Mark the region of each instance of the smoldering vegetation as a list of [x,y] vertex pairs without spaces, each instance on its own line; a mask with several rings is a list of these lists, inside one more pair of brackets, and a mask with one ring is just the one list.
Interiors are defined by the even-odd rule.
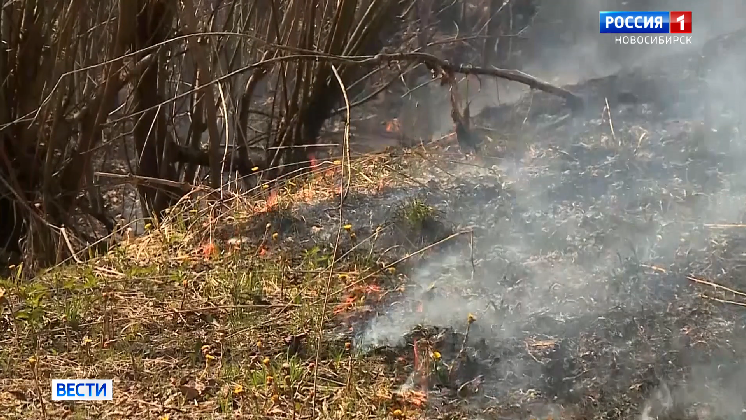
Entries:
[[689,50],[679,51],[569,87],[589,101],[585,114],[570,114],[556,98],[529,92],[513,104],[484,107],[476,119],[488,144],[483,168],[442,162],[420,179],[431,186],[426,200],[457,228],[473,232],[473,242],[462,241],[450,251],[431,254],[414,273],[404,298],[378,310],[358,337],[359,343],[372,353],[424,351],[439,356],[412,377],[427,377],[426,386],[437,412],[458,406],[484,418],[521,418],[552,416],[563,418],[741,419],[746,411],[744,358],[743,295],[744,191],[743,93],[744,41],[739,34],[714,37]]
[[[472,104],[472,129],[484,140],[480,156],[469,160],[436,143],[416,151],[424,160],[406,176],[415,178],[411,188],[382,189],[378,195],[351,194],[342,204],[345,221],[335,219],[339,213],[326,202],[306,207],[273,226],[289,226],[298,242],[331,243],[333,222],[350,223],[362,239],[368,226],[387,225],[376,246],[404,262],[395,269],[406,282],[402,295],[391,293],[363,317],[350,320],[356,346],[371,356],[406,359],[411,379],[405,386],[426,394],[433,416],[478,418],[741,419],[746,411],[744,357],[745,255],[746,153],[743,118],[745,36],[737,2],[676,2],[676,8],[695,11],[695,44],[686,48],[659,46],[621,46],[597,33],[597,12],[601,9],[671,9],[673,2],[544,2],[538,10],[524,15],[520,35],[504,37],[516,41],[520,57],[502,57],[509,63],[566,88],[586,100],[584,110],[572,113],[560,98],[499,82],[471,79],[468,90],[461,82],[458,88]],[[321,125],[340,116],[331,67],[310,60],[268,73],[277,93],[286,73],[308,74],[313,77],[296,79],[296,92],[309,91],[295,116],[269,116],[266,131],[255,135],[267,141],[267,172],[283,159],[268,146],[291,138],[298,149],[282,152],[293,164],[308,158],[301,151],[327,132]],[[213,133],[203,137],[208,121],[219,135],[217,123],[202,106],[214,107],[217,100],[205,100],[193,90],[198,127],[189,126],[176,150],[213,140],[207,151],[228,150]],[[191,182],[212,166],[211,182],[217,183],[221,161],[183,154],[180,171],[168,175],[172,182]],[[142,64],[153,78],[150,85],[138,83],[131,113],[146,113],[158,106],[156,63]],[[437,105],[445,89],[439,85],[420,100],[436,118],[434,132],[453,130],[449,105]],[[378,16],[366,32],[366,41],[330,50],[329,54],[370,54],[382,49],[377,30],[386,20]],[[254,90],[250,76],[236,84],[240,100],[226,115],[248,114]],[[298,48],[313,44],[311,20],[297,19],[305,24],[291,38]],[[105,124],[94,120],[87,136],[92,143],[72,155],[78,158],[94,148]],[[138,186],[164,211],[173,200],[149,187]],[[155,110],[159,139],[166,144],[167,117]],[[137,175],[162,177],[158,164],[141,165]],[[69,160],[60,159],[73,174],[78,187],[85,174]],[[250,49],[249,65],[272,55],[266,50]],[[114,110],[116,89],[101,88],[103,100]],[[154,24],[145,46],[153,48],[162,34]],[[341,77],[351,85],[359,76],[351,63]],[[74,55],[53,70],[60,74],[76,67]],[[269,24],[257,14],[248,19],[266,33]],[[141,120],[139,136],[144,145],[153,135]],[[331,1],[318,21],[338,16]],[[267,220],[256,224],[256,236],[267,235]],[[238,138],[232,145],[238,155],[249,140]],[[245,138],[247,116],[234,132]],[[131,47],[120,45],[109,58],[113,60]],[[326,30],[316,43],[333,45]],[[192,20],[194,12],[167,18]],[[378,119],[393,106],[378,106]],[[510,98],[497,95],[509,85]],[[56,173],[48,162],[47,181]],[[258,84],[263,96],[271,84]],[[242,166],[253,172],[253,161]],[[469,53],[456,56],[468,62]]]

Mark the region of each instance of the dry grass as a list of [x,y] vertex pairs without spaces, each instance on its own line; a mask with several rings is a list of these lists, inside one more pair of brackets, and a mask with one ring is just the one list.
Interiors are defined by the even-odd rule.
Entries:
[[[121,243],[106,254],[80,264],[56,267],[30,282],[14,278],[2,281],[3,329],[12,332],[0,341],[0,410],[9,418],[211,418],[229,416],[288,418],[385,418],[396,415],[416,416],[419,408],[396,397],[396,389],[411,372],[411,366],[387,364],[381,357],[364,355],[354,346],[352,321],[359,318],[386,293],[397,291],[400,274],[377,255],[356,245],[368,239],[355,237],[359,226],[344,225],[331,227],[340,232],[336,259],[333,254],[334,244],[293,237],[292,208],[299,203],[339,202],[339,162],[320,162],[316,175],[297,177],[275,196],[261,186],[250,195],[226,197],[218,205],[199,198],[197,192],[169,211],[168,216],[144,236]],[[114,403],[52,403],[48,384],[51,378],[114,378],[115,387]],[[385,157],[378,156],[352,161],[352,184],[359,193],[373,192],[394,182]]]

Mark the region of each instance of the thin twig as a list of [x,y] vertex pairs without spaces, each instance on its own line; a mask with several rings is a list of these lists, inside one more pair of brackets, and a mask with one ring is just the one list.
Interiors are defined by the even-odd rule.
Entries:
[[699,295],[705,299],[716,301],[720,303],[722,303],[734,305],[742,307],[746,307],[746,303],[733,301],[731,300],[724,299],[718,298],[704,294]]
[[[343,151],[342,180],[340,188],[339,222],[336,239],[329,268],[329,273],[325,288],[322,308],[318,327],[314,369],[313,390],[313,395],[316,395],[318,380],[318,370],[323,332],[327,307],[332,292],[330,292],[337,252],[341,239],[344,221],[343,216],[343,202],[350,185],[350,160],[349,147],[350,125],[351,116],[350,111],[350,105],[346,88],[339,73],[334,65],[332,65],[332,70],[336,79],[339,84],[342,91],[346,107],[346,116],[344,134],[344,141],[345,147]],[[316,398],[313,398],[312,405],[315,409]],[[347,175],[347,181],[344,186],[344,179]],[[347,166],[347,170],[345,174],[345,162]]]
[[[700,284],[712,287],[717,290],[717,289],[721,289],[727,292],[732,293],[737,296],[746,297],[746,292],[742,292],[707,280],[700,279],[691,275],[687,275],[686,278],[691,281]],[[643,264],[640,265],[643,267],[649,268],[662,273],[667,274],[669,271],[661,267]]]
[[181,182],[162,179],[131,174],[118,174],[102,172],[94,172],[94,176],[104,178],[116,179],[124,183],[135,185],[146,185],[150,186],[157,185],[168,187],[177,188],[183,191],[191,191],[195,189],[199,189],[200,187],[194,185],[186,182]]
[[604,110],[605,112],[608,116],[609,120],[609,124],[611,132],[612,138],[617,145],[617,146],[621,146],[622,145],[617,142],[613,125],[611,111],[608,100],[607,98],[603,98],[605,99],[605,106]]
[[466,349],[469,335],[471,326],[473,322],[473,319],[470,313],[467,323],[467,327],[461,345],[459,352],[456,358],[449,368],[448,375],[449,381],[453,381],[453,372],[457,363],[461,361],[465,354]]
[[470,231],[470,252],[471,274],[471,283],[469,284],[474,284],[475,273],[476,269],[475,267],[474,248],[474,232],[472,228]]
[[746,224],[704,224],[704,227],[712,229],[719,229],[738,228],[746,228]]
[[42,412],[44,419],[48,419],[48,416],[44,399],[44,394],[42,391],[39,378],[38,365],[39,358],[38,355],[38,349],[30,362],[33,375],[34,379],[35,387],[37,392]]
[[743,297],[746,297],[746,293],[724,286],[716,283],[694,277],[694,276],[689,275],[685,277],[691,281],[697,283],[705,285],[712,287],[717,290],[717,289],[721,289],[727,292],[733,293],[735,295]]
[[84,263],[83,262],[77,255],[71,243],[67,230],[63,225],[60,229],[60,231],[65,242],[70,252],[72,257],[75,261],[76,263],[80,264]]

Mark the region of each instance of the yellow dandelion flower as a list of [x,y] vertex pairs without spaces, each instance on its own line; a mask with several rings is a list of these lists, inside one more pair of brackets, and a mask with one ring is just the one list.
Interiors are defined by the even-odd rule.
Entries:
[[146,230],[150,230],[152,229],[152,225],[151,223],[147,223],[144,225],[144,229]]
[[392,412],[394,413],[392,413],[395,418],[402,418],[404,415],[402,411],[403,410],[397,409]]
[[207,361],[215,359],[215,356],[212,355],[208,353],[209,354],[205,354],[205,357]]
[[237,384],[234,386],[233,393],[235,395],[239,395],[243,393],[244,391],[244,390],[242,386],[243,385]]
[[268,366],[270,363],[271,362],[269,358],[265,357],[262,362],[265,366]]
[[352,227],[352,225],[350,224],[345,224],[343,227],[343,229],[347,231],[351,231]]
[[334,163],[332,164],[336,165],[340,165],[343,163],[339,160],[336,160],[332,162]]
[[272,234],[272,238],[273,240],[277,240],[279,236],[279,233],[276,232]]
[[395,274],[396,272],[396,268],[394,267],[388,267],[387,270],[389,274]]
[[441,359],[441,353],[437,351],[434,351],[432,354],[432,358],[437,361]]
[[259,169],[259,167],[257,166],[253,167],[250,169],[253,171],[258,171]]
[[262,184],[262,188],[265,189],[269,188],[269,185],[267,184]]
[[201,352],[204,354],[208,353],[210,348],[210,346],[208,345],[205,345],[201,346]]
[[262,341],[260,339],[256,344],[257,348],[261,349],[263,345]]
[[32,356],[28,358],[28,363],[32,366],[34,366],[36,364],[37,360],[38,359],[34,356]]
[[339,279],[344,281],[348,279],[349,278],[348,274],[339,274],[338,277]]
[[470,324],[476,321],[476,317],[473,314],[469,313],[468,315],[468,319],[467,319],[469,324]]

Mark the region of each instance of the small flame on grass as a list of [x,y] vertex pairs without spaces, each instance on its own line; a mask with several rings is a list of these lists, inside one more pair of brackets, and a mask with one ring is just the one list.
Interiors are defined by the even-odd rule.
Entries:
[[[277,189],[272,189],[264,205],[260,205],[255,207],[255,211],[259,213],[268,212],[272,210],[279,202],[279,195]],[[265,189],[269,188],[269,184],[262,184],[262,188]]]
[[403,390],[398,393],[401,398],[406,402],[415,406],[420,407],[426,404],[427,400],[427,394],[424,392],[416,391],[410,389],[406,390]]
[[201,250],[204,258],[208,258],[215,254],[217,250],[215,244],[211,241],[209,241],[202,245]]
[[313,152],[309,152],[307,155],[307,157],[310,163],[310,166],[312,169],[317,167],[319,164],[319,163]]
[[[366,285],[364,286],[354,288],[341,303],[337,305],[333,312],[336,315],[352,309],[358,301],[364,303],[368,295],[380,294],[383,290],[377,285]],[[346,281],[349,278],[347,274],[339,274],[340,280]]]
[[267,210],[270,210],[277,205],[279,200],[279,196],[277,190],[275,189],[273,190],[272,190],[267,200],[266,204]]
[[414,373],[417,374],[419,367],[419,356],[418,345],[418,341],[416,338],[413,342],[413,349],[414,355],[413,359],[414,363]]
[[395,118],[388,122],[387,122],[385,130],[389,133],[399,133],[401,128],[398,119]]
[[383,290],[377,285],[370,285],[366,286],[365,290],[367,294],[372,294],[379,293]]
[[356,301],[357,301],[357,297],[354,295],[350,295],[335,308],[333,312],[335,315],[338,314],[345,312],[350,309],[354,306]]
[[[426,356],[429,352],[426,348],[423,350],[419,340],[415,339],[413,343],[414,357],[414,372],[413,372],[415,379],[419,378],[419,385],[421,390],[425,391],[429,388],[428,379],[429,365],[430,359]],[[426,395],[422,397],[426,399]],[[421,357],[423,355],[426,357]]]

